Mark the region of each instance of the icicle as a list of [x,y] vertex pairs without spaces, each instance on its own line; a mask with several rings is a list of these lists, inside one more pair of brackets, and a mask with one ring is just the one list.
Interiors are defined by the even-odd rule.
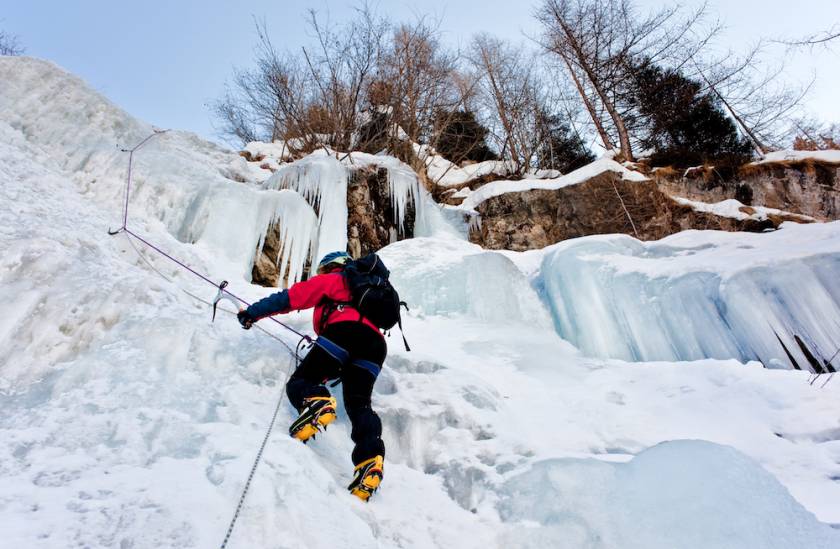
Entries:
[[397,228],[398,234],[404,234],[405,230],[405,218],[409,200],[413,200],[416,213],[418,202],[418,191],[417,193],[418,181],[416,175],[405,167],[389,167],[388,170],[389,193],[391,198],[391,204],[394,211],[394,222]]
[[283,279],[288,271],[288,280],[290,284],[302,280],[307,261],[311,259],[318,241],[318,220],[312,207],[298,194],[290,190],[282,190],[276,193],[271,193],[270,199],[266,200],[267,206],[260,217],[257,227],[259,232],[258,251],[263,248],[266,234],[270,227],[276,223],[279,232],[280,246],[277,257],[273,258]]
[[477,213],[470,213],[468,221],[469,229],[470,233],[475,232],[480,232],[482,225],[481,215]]
[[317,151],[302,159],[282,167],[264,183],[264,187],[270,189],[289,189],[297,192],[318,211],[318,242],[315,256],[316,260],[333,251],[347,249],[347,218],[348,214],[346,201],[348,174],[347,169],[334,157],[323,151]]

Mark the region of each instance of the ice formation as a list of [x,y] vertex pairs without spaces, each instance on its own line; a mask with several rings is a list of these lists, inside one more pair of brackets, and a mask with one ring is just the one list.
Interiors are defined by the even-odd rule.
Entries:
[[347,164],[358,167],[366,165],[384,168],[387,172],[391,205],[394,211],[394,217],[393,221],[396,225],[398,234],[405,234],[405,218],[410,203],[413,207],[416,214],[420,217],[421,199],[421,189],[416,173],[406,164],[394,157],[383,155],[373,155],[365,153],[355,152],[348,156]]
[[315,256],[317,261],[331,251],[347,249],[347,212],[346,194],[348,174],[344,166],[334,155],[322,150],[318,150],[296,162],[284,165],[262,184],[266,189],[291,189],[301,194],[318,212],[319,225],[317,250]]
[[525,277],[511,260],[500,254],[484,250],[479,246],[460,240],[449,238],[413,238],[392,244],[381,251],[382,258],[390,267],[395,286],[402,290],[401,298],[420,313],[428,315],[467,315],[484,321],[501,322],[517,322],[549,328],[551,324],[547,311]]
[[297,161],[282,165],[262,186],[267,189],[291,189],[301,194],[318,212],[319,227],[316,258],[320,258],[332,251],[347,249],[347,223],[348,213],[346,199],[348,181],[351,169],[358,169],[367,165],[385,168],[388,174],[390,198],[394,211],[394,222],[400,235],[405,232],[405,217],[410,203],[418,212],[419,186],[416,175],[409,167],[395,158],[356,152],[349,155],[320,149]]
[[840,222],[812,225],[783,224],[783,229],[767,234],[686,231],[657,242],[644,243],[623,235],[575,239],[546,250],[537,282],[551,308],[557,332],[588,355],[641,361],[662,360],[675,361],[708,358],[737,358],[742,361],[757,360],[768,366],[792,367],[777,338],[777,333],[801,366],[809,364],[792,337],[797,335],[827,360],[840,346]]
[[510,546],[646,549],[696,549],[719,548],[787,549],[794,547],[833,548],[837,542],[837,533],[800,507],[784,488],[756,463],[733,449],[700,441],[679,441],[664,443],[642,452],[626,463],[610,463],[593,460],[561,459],[536,463],[531,469],[506,481],[508,493],[500,505],[503,517],[535,523],[539,526],[525,527],[510,536]]

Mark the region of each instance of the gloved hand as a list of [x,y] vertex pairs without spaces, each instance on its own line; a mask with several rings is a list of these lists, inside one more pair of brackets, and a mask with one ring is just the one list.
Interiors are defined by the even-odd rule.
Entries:
[[256,319],[248,313],[246,309],[242,309],[237,313],[237,318],[243,329],[249,330],[257,319]]

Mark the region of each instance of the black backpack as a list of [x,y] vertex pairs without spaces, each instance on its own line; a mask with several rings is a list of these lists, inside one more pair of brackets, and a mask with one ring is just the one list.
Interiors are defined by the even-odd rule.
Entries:
[[[400,301],[398,293],[389,280],[390,272],[377,254],[373,253],[348,263],[344,266],[342,273],[348,283],[352,296],[352,306],[381,330],[389,330],[398,324],[402,333],[401,316],[401,307],[408,309],[407,303]],[[404,343],[407,351],[411,350],[403,334]]]

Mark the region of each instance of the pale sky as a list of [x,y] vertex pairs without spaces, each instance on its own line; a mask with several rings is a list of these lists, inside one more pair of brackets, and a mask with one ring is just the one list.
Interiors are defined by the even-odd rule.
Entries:
[[[128,112],[160,127],[190,130],[206,138],[219,142],[207,104],[220,96],[235,67],[249,67],[256,39],[253,18],[265,18],[276,47],[296,48],[310,41],[303,26],[305,4],[286,0],[253,0],[243,3],[220,0],[145,1],[132,3],[97,0],[70,2],[63,0],[31,0],[7,4],[0,13],[0,29],[18,36],[28,55],[49,59],[81,77]],[[711,11],[727,25],[721,45],[745,50],[760,37],[799,37],[840,25],[840,0],[710,0]],[[539,31],[531,15],[535,1],[469,0],[419,0],[412,2],[398,1],[373,3],[379,10],[395,19],[409,19],[421,13],[440,18],[445,40],[453,44],[466,44],[475,32],[488,32],[517,42]],[[832,49],[803,50],[788,57],[788,77],[797,82],[808,82],[814,73],[817,79],[805,107],[824,121],[840,122],[840,43]],[[347,19],[356,2],[326,0],[308,3],[335,21]],[[671,3],[641,0],[639,4],[653,8]],[[770,50],[771,57],[784,57],[783,47]],[[682,0],[688,6],[699,4],[700,0]]]

